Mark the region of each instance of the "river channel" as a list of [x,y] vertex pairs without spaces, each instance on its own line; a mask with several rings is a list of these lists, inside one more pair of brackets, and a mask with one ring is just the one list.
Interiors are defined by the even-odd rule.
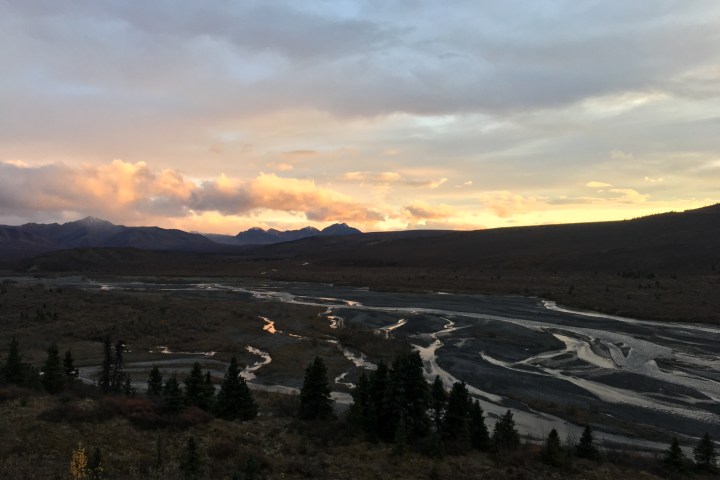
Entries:
[[[588,409],[607,419],[607,426],[596,428],[599,437],[606,442],[656,450],[667,445],[631,437],[626,426],[635,425],[640,433],[645,427],[657,433],[697,438],[705,432],[720,438],[720,327],[681,323],[661,323],[571,310],[539,298],[436,293],[392,293],[323,284],[242,281],[212,282],[190,280],[186,283],[129,282],[121,280],[102,282],[76,278],[52,280],[90,290],[134,290],[161,291],[166,294],[241,295],[259,300],[318,306],[327,309],[317,320],[329,322],[335,328],[357,324],[377,331],[379,335],[403,335],[421,353],[428,381],[439,375],[448,388],[456,381],[465,381],[488,415],[489,423],[510,408],[522,433],[541,439],[554,427],[563,436],[579,437],[581,427],[558,417],[558,408]],[[272,360],[265,352],[248,350],[259,358],[244,374],[251,384],[257,371]],[[358,370],[376,368],[361,352],[343,352]],[[351,387],[353,375],[341,375],[334,382]],[[275,385],[276,390],[293,391],[289,386]],[[337,394],[339,401],[347,401],[347,395]]]

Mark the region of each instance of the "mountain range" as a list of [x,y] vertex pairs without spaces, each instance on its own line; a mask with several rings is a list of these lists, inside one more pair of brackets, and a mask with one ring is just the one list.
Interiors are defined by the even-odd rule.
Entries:
[[248,245],[264,245],[295,240],[315,236],[335,236],[361,233],[360,231],[344,224],[335,224],[321,231],[312,227],[291,231],[266,230],[255,228],[240,233],[236,236],[190,233],[180,230],[155,227],[130,227],[119,225],[93,217],[87,217],[81,220],[60,224],[56,223],[46,224],[29,223],[19,226],[10,226],[0,225],[0,258],[12,260],[30,257],[40,254],[57,250],[93,247],[108,248],[133,248],[155,251],[175,251],[213,253],[227,253],[229,247]]
[[322,230],[312,227],[306,227],[301,229],[281,231],[274,229],[265,230],[261,228],[255,227],[243,232],[238,233],[236,236],[212,234],[203,234],[217,243],[229,245],[266,245],[292,241],[319,236],[338,236],[360,234],[361,231],[344,223],[338,223],[327,227]]
[[[106,261],[123,266],[123,255],[142,255],[142,264],[147,267],[163,267],[166,257],[152,256],[152,251],[180,252],[172,259],[179,265],[187,264],[191,256],[181,260],[182,252],[198,254],[192,257],[202,271],[227,269],[238,262],[257,264],[269,261],[285,261],[289,265],[309,264],[334,268],[383,267],[442,269],[455,271],[590,272],[671,272],[713,275],[720,271],[720,204],[698,209],[666,213],[619,221],[503,228],[472,231],[409,231],[350,234],[358,232],[347,225],[336,225],[322,231],[309,228],[291,231],[251,229],[234,236],[217,237],[151,227],[123,227],[92,218],[70,223],[45,225],[29,224],[18,227],[0,227],[0,258],[7,262],[46,253],[44,259],[36,258],[34,265],[60,258],[53,251],[65,249],[60,263],[76,269],[87,263],[98,264]],[[136,253],[120,252],[116,247],[134,247]],[[90,253],[83,247],[104,247],[106,252],[95,251]],[[100,258],[106,253],[110,256],[105,261]]]

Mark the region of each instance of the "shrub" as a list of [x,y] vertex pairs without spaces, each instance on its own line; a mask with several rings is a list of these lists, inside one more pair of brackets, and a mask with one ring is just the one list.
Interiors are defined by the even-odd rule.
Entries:
[[212,415],[198,407],[193,406],[187,408],[178,415],[170,418],[170,420],[173,426],[181,429],[185,429],[211,422],[214,418]]
[[40,413],[37,418],[43,421],[57,423],[100,423],[109,420],[115,416],[115,412],[106,406],[95,402],[90,402],[84,401],[82,402],[70,402],[57,405],[46,410]]
[[209,445],[207,451],[207,455],[214,460],[224,461],[235,456],[238,452],[237,444],[233,442],[223,439],[218,439]]
[[8,385],[0,389],[0,402],[15,400],[22,397],[27,397],[33,393],[31,390],[13,385]]
[[154,412],[137,412],[127,416],[127,418],[136,428],[150,430],[168,427],[168,419]]
[[149,399],[136,397],[114,396],[109,396],[104,398],[102,403],[108,407],[111,410],[124,417],[139,413],[155,412],[156,408],[156,404]]

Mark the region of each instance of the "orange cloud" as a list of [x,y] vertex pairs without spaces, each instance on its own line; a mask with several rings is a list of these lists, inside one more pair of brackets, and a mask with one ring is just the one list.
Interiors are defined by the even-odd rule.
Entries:
[[507,191],[498,191],[485,194],[482,199],[487,208],[491,209],[497,217],[505,218],[520,214],[528,213],[541,207],[541,203],[534,197],[527,197]]
[[399,173],[390,171],[382,172],[354,171],[356,172],[347,172],[338,178],[343,181],[380,186],[398,185],[414,187],[423,187],[432,189],[436,189],[448,181],[447,177],[436,180],[426,180],[408,179]]
[[605,188],[612,187],[612,185],[604,182],[594,181],[590,181],[585,184],[586,187],[591,188]]
[[382,213],[339,192],[317,186],[313,180],[283,178],[273,174],[262,174],[250,180],[232,178],[222,174],[215,179],[198,184],[185,178],[181,173],[170,170],[153,171],[144,162],[132,163],[115,160],[109,164],[97,166],[87,165],[76,167],[59,164],[36,167],[24,167],[7,163],[0,164],[0,212],[47,212],[89,214],[106,217],[112,220],[133,222],[149,218],[184,218],[208,212],[217,212],[224,215],[251,215],[254,211],[267,210],[304,215],[309,221],[346,221],[367,224],[381,221],[386,217]]
[[452,216],[454,214],[454,210],[451,206],[443,204],[436,206],[432,206],[425,202],[420,201],[404,207],[405,212],[413,219],[426,220],[431,220],[445,219]]
[[289,158],[303,158],[315,156],[319,156],[320,152],[313,150],[295,150],[291,151],[287,151],[282,153],[283,156]]

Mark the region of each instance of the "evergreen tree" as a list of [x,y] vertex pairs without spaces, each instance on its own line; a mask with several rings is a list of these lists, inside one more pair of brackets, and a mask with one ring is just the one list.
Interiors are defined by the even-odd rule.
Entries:
[[485,421],[483,411],[478,400],[475,400],[472,405],[470,412],[470,434],[471,444],[474,449],[484,451],[488,451],[491,446],[490,436]]
[[203,374],[199,363],[195,362],[189,376],[184,380],[185,386],[185,393],[186,403],[192,406],[196,406],[204,410],[208,410],[210,405],[210,398],[207,398],[208,389],[207,389],[205,376]]
[[112,367],[110,381],[110,390],[115,393],[121,393],[123,390],[123,385],[125,384],[124,363],[124,356],[125,346],[124,341],[118,340],[115,345],[115,353],[112,362]]
[[441,427],[442,419],[448,396],[442,381],[437,374],[431,387],[432,406],[434,418],[435,429],[439,431]]
[[46,391],[51,394],[59,393],[64,388],[65,384],[66,376],[61,362],[57,345],[53,343],[49,347],[47,351],[47,358],[42,370],[43,374],[41,382]]
[[125,381],[122,388],[122,393],[127,396],[132,397],[134,397],[136,392],[135,388],[132,385],[131,378],[129,374],[125,374],[124,377],[125,377]]
[[429,385],[424,376],[423,362],[418,351],[414,351],[404,356],[403,366],[405,370],[403,377],[406,383],[404,388],[407,404],[406,419],[409,434],[415,437],[427,435],[430,430],[431,420],[428,414],[431,406],[431,398]]
[[494,429],[492,439],[495,450],[500,452],[513,451],[520,447],[520,439],[519,434],[516,428],[512,412],[509,409],[496,423]]
[[79,374],[78,370],[74,367],[74,360],[72,355],[71,350],[68,349],[65,354],[63,361],[63,367],[66,377],[68,383],[73,383],[77,378]]
[[564,454],[557,431],[553,428],[544,443],[541,453],[541,460],[545,463],[552,466],[561,466],[564,459]]
[[106,394],[110,392],[111,387],[113,360],[112,346],[109,336],[106,336],[103,345],[103,361],[98,374],[98,385],[101,391]]
[[408,430],[404,416],[401,416],[397,423],[394,439],[394,443],[393,454],[399,456],[403,455],[407,452],[408,436]]
[[598,449],[594,444],[594,440],[591,427],[586,425],[579,442],[576,446],[576,457],[594,460],[600,460],[600,453]]
[[359,377],[358,382],[351,394],[353,399],[353,402],[350,407],[348,415],[348,422],[355,426],[366,430],[367,415],[370,399],[370,382],[365,372],[362,372]]
[[693,450],[693,456],[697,467],[702,470],[709,471],[714,471],[716,468],[716,454],[713,440],[708,433],[705,433]]
[[457,382],[453,385],[449,395],[441,430],[441,434],[446,443],[452,450],[460,453],[468,449],[470,445],[470,418],[471,402],[465,382]]
[[330,397],[331,390],[327,375],[327,370],[321,357],[317,356],[306,368],[304,381],[300,394],[300,401],[299,418],[306,419],[329,418],[333,413],[333,409],[332,405],[333,401]]
[[209,411],[213,409],[213,405],[215,393],[215,385],[213,384],[212,377],[209,371],[207,371],[204,378],[203,387],[203,396],[206,407],[204,408]]
[[183,408],[183,398],[181,389],[175,375],[172,375],[165,383],[162,394],[162,409],[165,413],[176,414],[180,412]]
[[242,421],[251,419],[257,417],[257,406],[244,378],[241,377],[235,356],[233,357],[227,370],[215,403],[215,416],[228,420],[233,420],[238,419]]
[[3,368],[3,376],[6,383],[18,385],[24,385],[25,381],[25,365],[22,360],[19,350],[17,339],[13,337],[10,342],[8,349],[8,353],[5,364]]
[[663,463],[666,468],[673,471],[682,471],[685,466],[686,458],[681,448],[677,437],[674,437],[669,448],[665,452],[663,459]]
[[369,378],[369,388],[370,392],[368,404],[365,413],[365,429],[368,439],[372,441],[376,441],[380,434],[380,423],[381,421],[380,414],[384,404],[388,381],[389,372],[386,364],[381,360],[376,369]]
[[201,478],[201,465],[202,467],[200,452],[194,437],[189,437],[186,448],[180,463],[180,469],[183,473],[183,478],[186,480],[196,480]]
[[38,370],[33,366],[22,361],[22,358],[19,352],[19,344],[14,336],[10,342],[8,348],[8,354],[4,365],[2,365],[0,378],[6,383],[12,384],[28,388],[39,389],[43,387],[40,378]]
[[146,394],[151,397],[159,398],[162,394],[163,378],[157,366],[153,366],[148,378],[147,389]]
[[407,429],[411,437],[425,436],[429,432],[430,420],[428,414],[431,404],[431,399],[428,385],[424,378],[422,361],[417,351],[396,358],[389,375],[383,401],[380,409],[378,434],[387,441],[392,441],[400,418],[404,417],[407,425]]

